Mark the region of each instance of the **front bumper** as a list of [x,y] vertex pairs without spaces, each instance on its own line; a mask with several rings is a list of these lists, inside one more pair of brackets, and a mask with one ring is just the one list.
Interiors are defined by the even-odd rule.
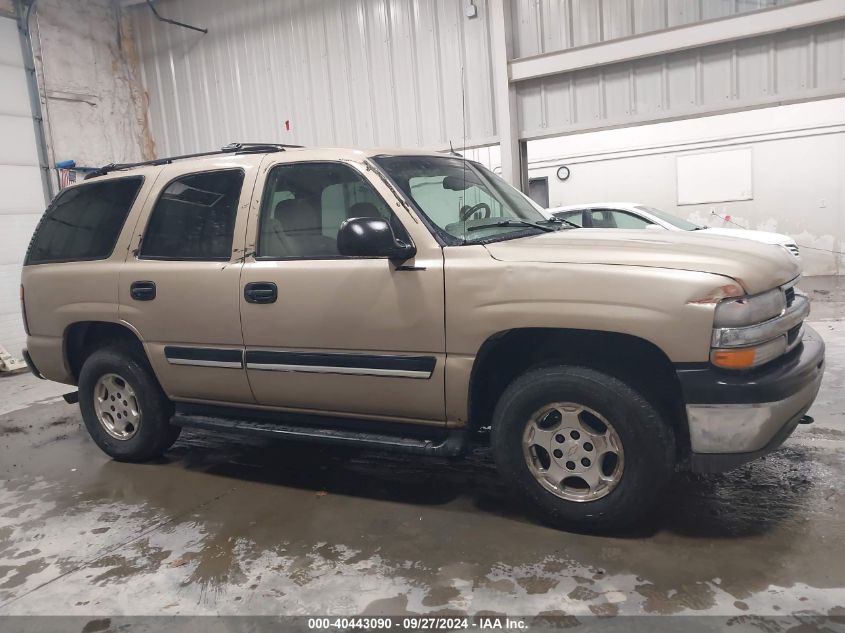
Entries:
[[805,325],[802,343],[782,359],[748,372],[736,373],[720,370],[709,365],[689,368],[679,368],[677,372],[686,404],[691,452],[690,469],[697,472],[722,472],[757,458],[779,447],[792,432],[812,404],[818,392],[824,370],[824,343],[812,328]]

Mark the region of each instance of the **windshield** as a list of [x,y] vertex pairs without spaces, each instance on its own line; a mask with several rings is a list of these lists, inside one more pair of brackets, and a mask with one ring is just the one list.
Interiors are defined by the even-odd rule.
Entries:
[[682,230],[689,231],[705,228],[656,208],[644,206],[636,206],[637,209],[648,213]]
[[[456,157],[438,156],[382,156],[374,159],[387,173],[406,195],[438,230],[448,243],[457,244],[476,243],[523,235],[527,231],[535,234],[547,229],[550,223],[535,203],[480,164]],[[547,226],[532,226],[526,223],[543,224]]]

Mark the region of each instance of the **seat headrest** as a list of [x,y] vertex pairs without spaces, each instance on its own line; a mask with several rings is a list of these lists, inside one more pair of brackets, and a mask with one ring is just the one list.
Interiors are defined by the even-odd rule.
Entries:
[[285,234],[295,233],[300,234],[312,232],[316,234],[322,232],[322,223],[316,208],[304,199],[286,199],[278,203],[274,210],[274,217],[281,224],[282,230]]

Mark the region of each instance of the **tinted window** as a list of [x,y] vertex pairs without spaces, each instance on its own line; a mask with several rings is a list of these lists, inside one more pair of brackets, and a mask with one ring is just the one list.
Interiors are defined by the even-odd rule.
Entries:
[[62,191],[47,210],[36,230],[27,252],[26,264],[35,264],[53,262],[104,259],[110,256],[126,218],[143,181],[141,177],[116,179],[83,185]]
[[274,167],[268,177],[261,213],[258,256],[276,258],[317,258],[340,257],[337,247],[337,234],[343,222],[355,217],[379,217],[392,221],[395,231],[402,233],[403,229],[393,218],[385,202],[358,171],[347,165],[336,163],[291,163]]
[[141,247],[140,256],[144,258],[178,260],[227,260],[231,257],[233,232],[244,175],[241,170],[224,170],[187,175],[171,182],[162,193],[152,213]]

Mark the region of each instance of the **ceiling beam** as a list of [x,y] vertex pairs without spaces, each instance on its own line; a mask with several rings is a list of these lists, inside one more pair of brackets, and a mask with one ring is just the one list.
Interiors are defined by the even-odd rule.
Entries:
[[606,42],[529,57],[514,59],[509,64],[509,76],[511,83],[628,61],[725,42],[781,32],[845,18],[845,0],[811,0],[806,2],[729,17]]

